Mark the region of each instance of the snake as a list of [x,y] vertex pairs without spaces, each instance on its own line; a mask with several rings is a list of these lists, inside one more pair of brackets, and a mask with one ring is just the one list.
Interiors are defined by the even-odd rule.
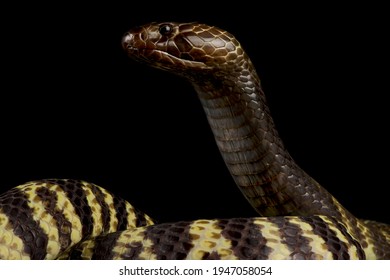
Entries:
[[[263,259],[390,259],[390,225],[374,221],[359,219],[350,212],[332,195],[296,163],[285,147],[276,129],[255,67],[239,42],[231,33],[217,27],[201,23],[154,22],[132,28],[123,36],[121,44],[126,53],[131,59],[174,74],[188,81],[193,87],[202,105],[221,155],[234,181],[257,214],[251,217],[203,219],[158,223],[125,200],[96,184],[80,180],[66,179],[47,179],[31,181],[10,189],[0,196],[0,259],[174,259],[219,259],[240,260]],[[222,190],[219,199],[224,199]]]

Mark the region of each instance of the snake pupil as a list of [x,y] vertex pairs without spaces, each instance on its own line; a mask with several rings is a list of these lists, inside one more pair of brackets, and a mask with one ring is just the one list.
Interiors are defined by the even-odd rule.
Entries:
[[172,31],[173,29],[171,25],[167,24],[164,24],[160,26],[159,31],[161,35],[169,35]]

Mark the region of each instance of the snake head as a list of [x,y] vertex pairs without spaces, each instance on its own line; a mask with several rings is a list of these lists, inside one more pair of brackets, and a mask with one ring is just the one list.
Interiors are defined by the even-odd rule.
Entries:
[[246,56],[239,43],[230,33],[216,27],[198,23],[185,23],[165,22],[163,23],[152,23],[134,28],[132,29],[123,36],[122,45],[129,57],[140,61],[145,62],[151,66],[173,72],[182,76],[191,77],[197,74],[213,71],[218,72],[229,69],[239,66],[246,60]]

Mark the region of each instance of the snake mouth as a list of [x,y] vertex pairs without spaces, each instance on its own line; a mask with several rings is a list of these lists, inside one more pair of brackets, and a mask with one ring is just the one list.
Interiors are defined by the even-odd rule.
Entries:
[[156,49],[148,48],[138,48],[128,44],[125,48],[129,57],[137,61],[143,62],[155,67],[160,68],[167,70],[172,70],[177,69],[177,71],[195,70],[196,69],[201,70],[205,70],[213,68],[202,62],[181,58],[171,54],[165,51]]

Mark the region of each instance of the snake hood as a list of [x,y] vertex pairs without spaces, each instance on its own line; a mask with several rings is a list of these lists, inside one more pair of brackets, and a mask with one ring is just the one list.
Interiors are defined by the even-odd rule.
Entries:
[[[198,23],[181,23],[167,22],[165,23],[152,23],[140,26],[132,29],[123,36],[122,45],[129,56],[133,59],[145,62],[154,67],[170,71],[181,76],[184,76],[192,81],[199,80],[196,76],[203,75],[210,77],[210,72],[219,75],[228,76],[238,71],[242,76],[242,69],[253,68],[252,64],[240,44],[233,35],[217,27]],[[252,69],[248,71],[253,73]]]

